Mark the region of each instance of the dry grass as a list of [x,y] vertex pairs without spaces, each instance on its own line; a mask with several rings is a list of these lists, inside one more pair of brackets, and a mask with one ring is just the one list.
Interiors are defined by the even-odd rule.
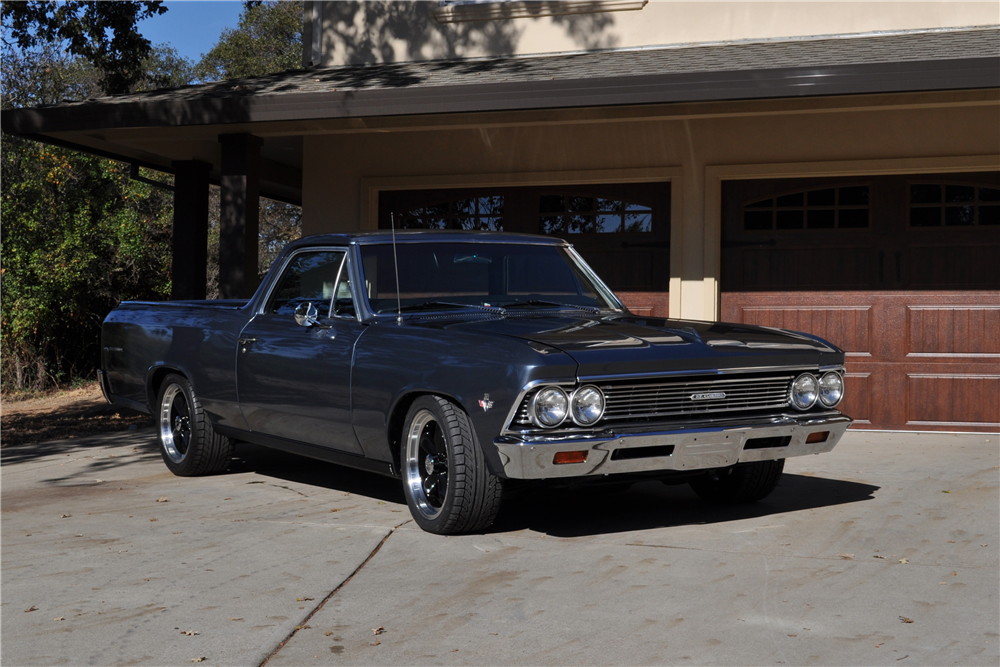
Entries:
[[96,382],[91,382],[77,388],[63,388],[45,393],[6,394],[0,397],[0,447],[9,447],[124,430],[134,427],[142,428],[153,425],[152,417],[110,404],[105,401]]

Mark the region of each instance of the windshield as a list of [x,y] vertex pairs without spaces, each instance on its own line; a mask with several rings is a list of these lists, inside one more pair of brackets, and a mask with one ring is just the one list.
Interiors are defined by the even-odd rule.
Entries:
[[[620,305],[611,292],[590,277],[590,272],[576,256],[563,247],[524,244],[443,242],[439,243],[401,243],[396,246],[399,275],[399,300],[403,311],[472,307],[507,308],[552,308],[619,309]],[[379,314],[397,312],[397,296],[392,244],[362,245],[361,253],[365,287],[372,312]]]

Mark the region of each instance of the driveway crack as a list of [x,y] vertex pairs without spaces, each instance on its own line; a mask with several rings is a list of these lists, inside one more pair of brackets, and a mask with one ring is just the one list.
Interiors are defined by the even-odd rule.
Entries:
[[300,629],[304,628],[315,615],[370,562],[395,531],[413,520],[411,519],[394,526],[382,539],[360,565],[322,600],[313,609],[278,645],[258,667],[264,667],[297,633]]

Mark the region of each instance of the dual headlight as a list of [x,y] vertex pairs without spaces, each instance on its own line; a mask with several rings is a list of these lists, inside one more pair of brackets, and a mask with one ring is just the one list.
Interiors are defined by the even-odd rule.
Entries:
[[844,392],[844,384],[842,376],[835,372],[827,372],[818,378],[810,373],[804,373],[800,375],[793,381],[790,391],[790,400],[795,407],[801,410],[805,410],[814,406],[817,402],[826,407],[831,408],[836,406],[842,400]]
[[545,386],[537,392],[529,404],[529,416],[535,425],[545,428],[554,428],[569,419],[578,426],[590,426],[600,421],[605,409],[605,398],[602,391],[594,385],[584,385],[567,394],[560,386]]

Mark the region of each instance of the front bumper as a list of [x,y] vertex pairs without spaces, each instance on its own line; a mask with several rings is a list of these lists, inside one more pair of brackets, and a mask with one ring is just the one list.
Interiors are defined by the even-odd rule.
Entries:
[[[494,441],[507,477],[515,479],[541,479],[600,476],[613,474],[658,471],[685,471],[726,467],[743,462],[780,459],[828,452],[837,444],[853,420],[837,412],[818,415],[780,415],[752,421],[732,422],[708,426],[688,425],[672,429],[641,432],[607,432],[586,436],[577,435],[555,438],[526,435],[502,436]],[[585,452],[585,461],[571,463],[555,463],[556,453]],[[810,435],[826,432],[826,436],[820,441],[813,435],[814,442],[806,442]]]

